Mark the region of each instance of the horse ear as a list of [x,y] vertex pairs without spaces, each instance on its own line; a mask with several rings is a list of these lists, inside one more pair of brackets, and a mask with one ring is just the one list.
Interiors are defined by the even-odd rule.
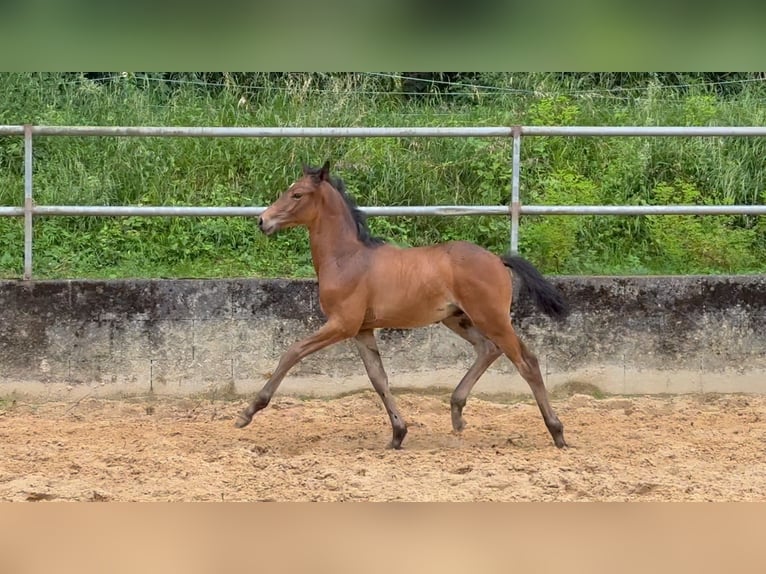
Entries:
[[330,163],[328,159],[323,165],[320,170],[319,177],[320,181],[329,181],[329,173]]

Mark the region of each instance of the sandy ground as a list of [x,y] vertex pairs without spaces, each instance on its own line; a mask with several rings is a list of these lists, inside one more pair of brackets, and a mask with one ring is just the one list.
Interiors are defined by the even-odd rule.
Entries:
[[477,501],[766,500],[766,396],[708,395],[661,397],[596,398],[581,393],[553,400],[571,448],[556,450],[531,398],[514,401],[471,397],[465,411],[468,426],[460,437],[451,433],[447,390],[436,394],[398,394],[399,406],[410,427],[402,451],[385,450],[390,434],[388,419],[372,391],[328,400],[304,400],[280,395],[244,430],[233,428],[233,419],[246,401],[153,398],[112,400],[86,398],[76,403],[0,402],[0,501],[21,501]]

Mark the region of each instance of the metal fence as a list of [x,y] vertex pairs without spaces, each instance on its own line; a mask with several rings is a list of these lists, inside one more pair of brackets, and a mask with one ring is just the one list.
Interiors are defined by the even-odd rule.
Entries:
[[33,136],[191,137],[482,137],[512,138],[511,177],[511,204],[506,206],[460,205],[438,206],[396,206],[360,207],[370,216],[410,216],[505,215],[511,218],[511,251],[518,251],[519,215],[710,215],[733,214],[766,215],[766,205],[691,205],[639,206],[597,205],[579,206],[521,205],[519,193],[521,142],[523,136],[608,136],[743,137],[766,136],[766,127],[712,127],[564,126],[464,127],[242,127],[131,127],[0,125],[0,136],[22,136],[24,140],[24,207],[0,206],[0,216],[24,216],[24,280],[32,279],[33,217],[39,216],[258,216],[266,207],[226,207],[100,206],[37,205],[33,200],[32,158]]

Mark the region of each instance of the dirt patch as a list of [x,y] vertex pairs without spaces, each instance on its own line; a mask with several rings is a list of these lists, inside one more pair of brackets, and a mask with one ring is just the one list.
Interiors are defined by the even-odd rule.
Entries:
[[231,423],[246,401],[128,399],[124,400],[85,399],[77,403],[0,403],[0,500],[31,501],[167,501],[226,500],[270,501],[431,500],[450,501],[579,500],[765,500],[766,492],[766,397],[737,395],[596,398],[581,393],[553,401],[571,448],[561,451],[554,447],[535,404],[529,400],[495,402],[471,397],[465,411],[468,426],[460,437],[451,433],[447,390],[440,395],[407,393],[398,397],[399,406],[410,426],[403,451],[384,450],[391,431],[378,397],[371,392],[325,400],[278,397],[246,429],[238,430]]

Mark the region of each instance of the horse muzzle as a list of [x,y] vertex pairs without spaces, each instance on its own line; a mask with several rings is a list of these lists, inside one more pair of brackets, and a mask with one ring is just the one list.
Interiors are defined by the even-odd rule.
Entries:
[[274,233],[278,229],[278,225],[272,220],[266,219],[261,215],[258,219],[258,226],[261,231],[268,236]]

